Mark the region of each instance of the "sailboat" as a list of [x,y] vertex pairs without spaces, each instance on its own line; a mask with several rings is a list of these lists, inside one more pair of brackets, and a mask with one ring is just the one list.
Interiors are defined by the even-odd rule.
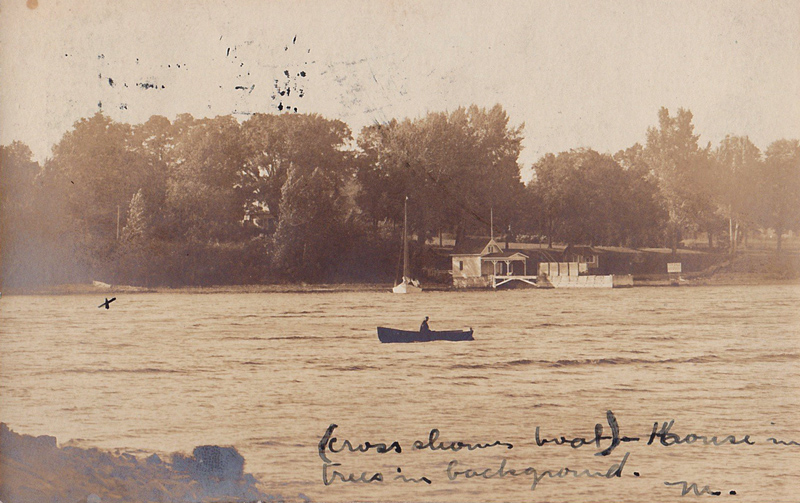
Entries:
[[404,210],[403,245],[403,274],[402,281],[393,287],[393,293],[418,293],[422,292],[419,282],[410,278],[409,267],[408,235],[407,228],[407,209],[408,195],[405,199]]

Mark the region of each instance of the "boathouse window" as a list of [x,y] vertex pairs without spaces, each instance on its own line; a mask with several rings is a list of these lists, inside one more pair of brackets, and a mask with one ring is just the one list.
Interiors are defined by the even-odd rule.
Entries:
[[459,270],[462,271],[463,271],[463,261],[459,261]]

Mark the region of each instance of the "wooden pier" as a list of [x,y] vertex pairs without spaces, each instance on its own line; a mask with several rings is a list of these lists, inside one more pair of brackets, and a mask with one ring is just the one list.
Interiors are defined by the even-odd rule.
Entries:
[[533,286],[537,286],[536,281],[537,283],[538,276],[516,275],[492,275],[492,282],[491,284],[492,288],[496,288],[502,285],[510,282],[516,280],[526,283]]

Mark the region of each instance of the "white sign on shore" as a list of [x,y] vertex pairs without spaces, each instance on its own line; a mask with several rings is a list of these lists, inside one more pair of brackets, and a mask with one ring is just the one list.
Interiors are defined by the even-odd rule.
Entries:
[[682,269],[681,268],[682,264],[680,262],[678,263],[667,263],[667,272],[671,274],[674,273],[681,273]]

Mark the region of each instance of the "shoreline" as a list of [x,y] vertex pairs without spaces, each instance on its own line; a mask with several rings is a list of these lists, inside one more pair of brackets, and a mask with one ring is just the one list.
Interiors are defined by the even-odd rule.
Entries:
[[[7,296],[37,296],[119,294],[162,293],[189,294],[252,293],[356,293],[366,292],[391,293],[392,283],[331,283],[309,284],[305,283],[285,284],[223,285],[178,287],[142,287],[126,285],[107,285],[99,286],[89,283],[52,285],[24,288],[12,288],[2,292]],[[666,274],[662,277],[634,278],[633,288],[658,287],[738,286],[760,286],[800,284],[800,278],[788,278],[775,274],[753,273],[724,273],[706,276],[687,273],[680,281],[679,285],[673,285]],[[491,291],[490,288],[456,289],[452,285],[428,284],[423,289],[428,292],[468,292]],[[538,289],[533,287],[523,289]]]

